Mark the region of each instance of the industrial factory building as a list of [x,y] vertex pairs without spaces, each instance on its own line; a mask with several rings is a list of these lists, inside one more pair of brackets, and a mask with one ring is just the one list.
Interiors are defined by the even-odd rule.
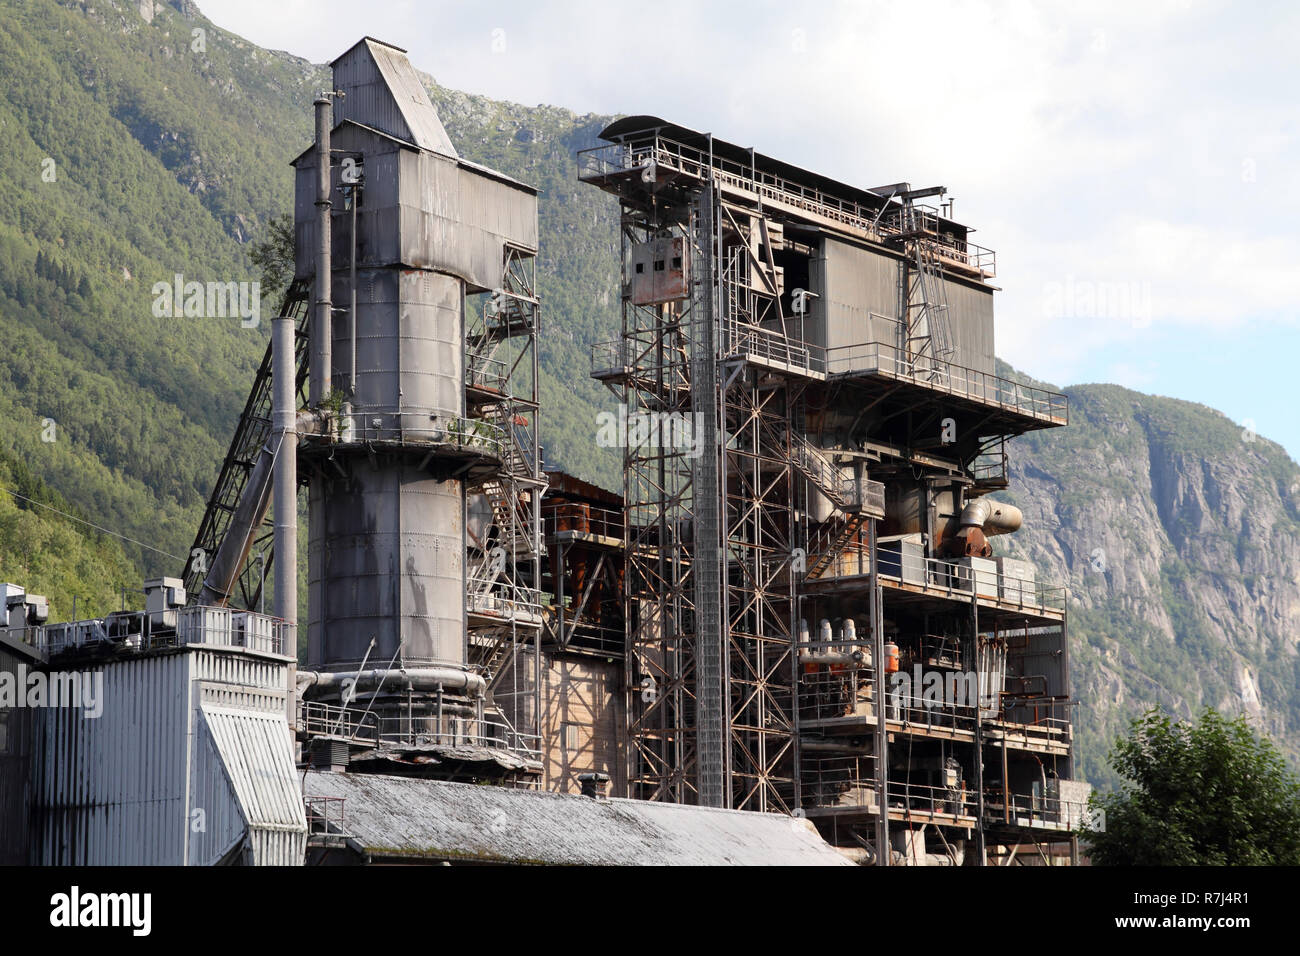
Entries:
[[[1089,788],[1074,781],[1065,592],[997,548],[1023,521],[1017,509],[986,496],[1007,486],[1007,439],[1067,422],[1065,397],[995,376],[992,253],[973,243],[942,187],[854,187],[650,116],[619,119],[578,157],[580,180],[615,196],[622,212],[621,337],[592,347],[592,374],[618,396],[609,427],[623,456],[625,483],[616,493],[543,466],[538,395],[537,190],[458,156],[404,51],[366,37],[333,62],[334,88],[316,99],[316,142],[295,160],[295,275],[184,570],[147,583],[145,609],[55,625],[43,600],[7,584],[0,614],[0,670],[78,683],[84,705],[0,710],[0,827],[5,862],[92,864],[637,863],[964,865],[1071,862]],[[299,486],[308,489],[307,609],[297,608]]]

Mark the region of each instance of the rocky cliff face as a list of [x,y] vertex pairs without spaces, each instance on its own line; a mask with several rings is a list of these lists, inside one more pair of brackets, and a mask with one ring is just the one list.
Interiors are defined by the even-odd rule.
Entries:
[[[265,342],[266,323],[254,331],[216,321],[160,323],[149,311],[151,283],[178,274],[223,279],[254,278],[242,240],[262,238],[268,218],[290,203],[289,160],[310,141],[311,94],[327,78],[324,68],[285,53],[262,50],[204,20],[192,2],[29,0],[0,16],[0,175],[19,186],[0,208],[0,406],[0,449],[63,496],[56,501],[167,554],[125,545],[132,564],[95,556],[101,577],[0,550],[0,573],[45,589],[65,616],[73,594],[108,605],[119,587],[151,572],[176,571],[187,548]],[[1069,584],[1080,769],[1093,782],[1109,781],[1104,754],[1127,720],[1154,702],[1186,715],[1204,703],[1252,714],[1294,759],[1300,752],[1300,470],[1279,448],[1203,407],[1096,384],[1070,389],[1072,425],[1014,441],[1009,498],[1025,510],[1026,528],[997,547],[1035,560],[1043,577]],[[590,145],[609,117],[504,103],[436,86],[429,78],[431,96],[459,152],[541,188],[542,431],[547,463],[613,488],[621,487],[620,455],[595,443],[595,415],[614,399],[588,376],[588,347],[617,335],[618,215],[614,199],[578,182],[574,151]],[[86,283],[39,274],[38,256]],[[45,418],[57,420],[59,441],[42,441]],[[41,170],[57,160],[57,183],[41,181]],[[10,538],[24,546],[37,539],[30,529]]]
[[1250,715],[1295,760],[1300,750],[1300,470],[1279,446],[1242,428],[1210,408],[1106,385],[1085,385],[1069,389],[1071,426],[1019,438],[1011,445],[1011,487],[1001,496],[1024,509],[1026,527],[1011,539],[999,539],[1000,550],[1034,560],[1042,577],[1069,585],[1070,630],[1081,774],[1098,783],[1113,782],[1105,763],[1107,749],[1132,716],[1154,703],[1186,716],[1205,704]]

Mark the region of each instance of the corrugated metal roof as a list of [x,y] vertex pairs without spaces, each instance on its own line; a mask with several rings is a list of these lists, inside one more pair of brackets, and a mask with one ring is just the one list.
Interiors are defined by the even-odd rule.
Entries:
[[401,49],[366,37],[333,62],[334,86],[346,95],[334,103],[334,120],[360,119],[388,134],[422,148],[455,159],[457,154],[415,70]]
[[377,858],[420,860],[462,859],[486,862],[597,865],[852,865],[822,840],[808,821],[775,814],[721,810],[621,799],[598,800],[587,797],[378,775],[311,771],[303,782],[305,795],[344,798],[344,832]]
[[[281,714],[217,707],[204,703],[201,710],[206,727],[218,749],[228,777],[245,819],[253,848],[270,846],[284,851],[284,856],[252,860],[257,865],[300,865],[303,859],[306,835],[305,814],[289,744],[288,727]],[[285,834],[285,840],[266,843],[258,839],[274,833]]]

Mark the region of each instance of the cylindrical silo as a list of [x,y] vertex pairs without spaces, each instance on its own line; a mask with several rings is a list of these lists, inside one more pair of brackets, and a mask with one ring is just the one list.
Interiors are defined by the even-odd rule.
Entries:
[[[351,394],[353,441],[336,447],[333,460],[324,462],[311,481],[309,553],[309,643],[312,665],[327,670],[347,670],[359,666],[373,637],[370,667],[396,659],[399,664],[465,664],[464,502],[462,482],[439,475],[438,462],[427,453],[457,431],[465,410],[462,374],[463,285],[458,278],[430,270],[364,269],[358,277],[357,374],[355,393]],[[334,355],[342,357],[350,347],[351,331],[346,323],[335,323]],[[336,276],[339,299],[351,295],[344,272]]]

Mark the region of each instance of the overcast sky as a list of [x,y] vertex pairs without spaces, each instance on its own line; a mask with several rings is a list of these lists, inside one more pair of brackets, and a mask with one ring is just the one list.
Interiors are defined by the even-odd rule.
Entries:
[[956,218],[978,229],[973,240],[998,252],[997,346],[999,355],[1028,374],[1062,385],[1104,381],[1209,404],[1300,455],[1300,77],[1300,4],[1145,0],[1108,3],[681,2],[449,3],[388,0],[198,0],[210,20],[260,45],[326,62],[366,33],[409,49],[413,63],[446,86],[530,105],[543,103],[585,112],[659,115],[863,187],[902,181],[949,187]]

